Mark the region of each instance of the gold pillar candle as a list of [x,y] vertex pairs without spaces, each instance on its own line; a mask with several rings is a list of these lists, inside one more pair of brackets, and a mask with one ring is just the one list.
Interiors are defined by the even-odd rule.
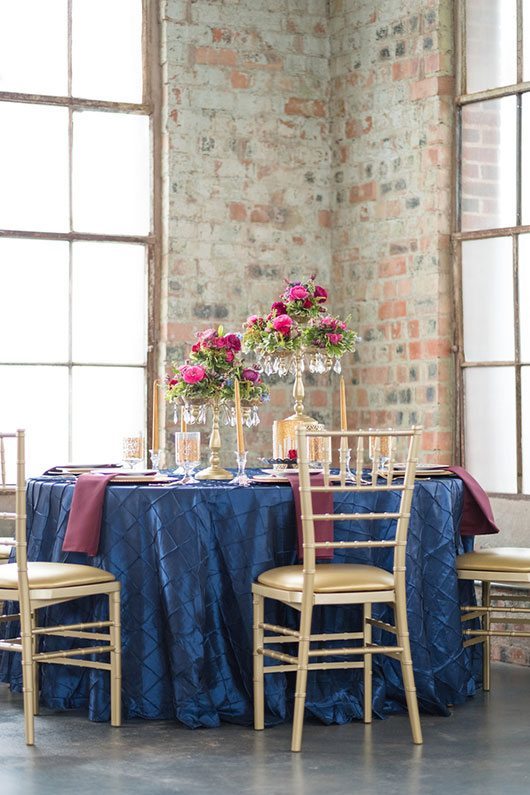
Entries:
[[236,377],[234,380],[234,395],[235,413],[236,423],[237,445],[237,453],[243,453],[245,449],[244,445],[244,441],[241,406],[240,393],[240,386],[239,381]]
[[159,449],[159,411],[158,397],[159,399],[158,390],[158,381],[156,378],[153,384],[152,407],[152,438],[151,442],[153,451],[157,452]]

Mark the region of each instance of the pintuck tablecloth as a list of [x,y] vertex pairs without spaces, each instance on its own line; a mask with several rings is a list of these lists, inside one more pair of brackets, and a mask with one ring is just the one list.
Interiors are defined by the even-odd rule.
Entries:
[[[248,725],[252,720],[252,609],[251,584],[263,570],[296,562],[296,523],[290,485],[257,485],[245,489],[212,482],[193,486],[109,485],[105,500],[99,555],[93,558],[61,550],[74,488],[72,480],[44,477],[30,480],[27,491],[29,560],[89,563],[112,571],[122,583],[123,697],[124,718],[177,719],[189,727],[217,726],[221,720]],[[407,599],[414,669],[421,710],[446,715],[450,704],[458,704],[474,693],[479,680],[480,652],[476,646],[463,650],[459,607],[462,600],[471,598],[471,583],[457,583],[455,555],[472,548],[472,539],[459,537],[463,487],[458,478],[438,478],[416,482],[410,523],[407,560]],[[109,717],[108,676],[89,669],[42,665],[42,703],[54,710],[88,706],[90,718],[103,721]],[[315,671],[309,676],[307,710],[326,723],[342,723],[362,716],[361,671]],[[405,702],[398,664],[389,658],[374,657],[374,712],[379,716],[402,710]],[[268,723],[283,721],[291,712],[293,692],[293,675],[277,674],[266,677],[266,715]],[[349,631],[359,626],[359,608],[318,608],[315,621],[327,631]],[[393,493],[336,496],[337,509],[364,508],[393,511],[400,495]],[[46,623],[81,621],[95,611],[88,599],[47,609]],[[336,551],[336,560],[371,563],[392,568],[389,549]],[[0,678],[21,690],[20,657],[5,653],[0,659]],[[337,539],[369,538],[375,523],[362,525],[343,522],[336,525]],[[271,623],[297,621],[290,609],[270,603],[267,618]],[[387,539],[392,533],[391,523],[378,522],[374,536]],[[46,649],[59,648],[65,639],[46,638]],[[107,613],[104,599],[94,607],[100,618]],[[374,608],[374,615],[386,619],[388,608]]]

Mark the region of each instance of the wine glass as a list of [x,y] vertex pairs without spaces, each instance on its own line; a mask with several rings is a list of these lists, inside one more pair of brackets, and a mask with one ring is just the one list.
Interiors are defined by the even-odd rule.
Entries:
[[184,485],[199,482],[193,476],[193,472],[198,466],[200,462],[200,432],[175,432],[175,455],[177,467],[176,473],[184,472],[184,477],[177,482]]
[[122,449],[123,461],[129,464],[130,468],[133,469],[144,460],[144,438],[143,434],[140,430],[137,434],[123,437],[122,444]]
[[[390,457],[390,445],[391,441],[390,436],[382,435],[384,436],[369,436],[369,458],[373,463],[376,458],[376,468],[383,471],[387,468]],[[388,428],[388,433],[392,434],[392,429]],[[369,428],[368,431],[373,431],[376,429]]]

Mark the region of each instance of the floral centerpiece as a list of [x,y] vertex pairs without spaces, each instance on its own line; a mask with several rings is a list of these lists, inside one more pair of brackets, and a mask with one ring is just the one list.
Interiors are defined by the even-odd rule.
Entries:
[[348,326],[349,319],[343,321],[326,313],[327,290],[315,283],[315,277],[311,276],[308,282],[289,282],[280,299],[272,304],[269,314],[265,317],[251,315],[244,326],[243,345],[246,350],[255,352],[260,358],[266,373],[284,375],[291,371],[296,372],[296,358],[305,357],[311,372],[319,373],[328,371],[333,368],[336,372],[341,372],[340,357],[355,350],[358,337],[355,331]]
[[[228,405],[234,398],[234,379],[239,378],[242,407],[256,407],[268,399],[270,390],[263,381],[259,367],[248,367],[242,362],[241,349],[241,336],[234,333],[224,334],[221,325],[217,330],[209,329],[196,333],[196,341],[192,348],[189,356],[183,364],[173,365],[173,374],[167,378],[166,396],[168,400],[182,402],[184,406],[186,423],[204,422],[206,417],[206,405],[213,399],[226,408],[225,421],[233,423],[233,411],[228,411]],[[247,412],[246,421],[250,426],[259,423],[257,411]]]

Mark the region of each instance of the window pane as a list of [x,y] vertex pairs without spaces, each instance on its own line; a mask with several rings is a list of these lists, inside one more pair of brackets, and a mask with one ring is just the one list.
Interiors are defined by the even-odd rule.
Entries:
[[530,80],[530,0],[523,0],[523,52],[524,56],[523,69],[523,80],[526,81]]
[[516,0],[467,0],[465,8],[466,14],[466,44],[467,94],[501,86],[510,85],[516,83]]
[[0,128],[1,132],[0,161],[0,228],[19,230],[50,231],[66,231],[68,226],[68,112],[66,108],[50,107],[0,101]]
[[[68,461],[68,373],[66,367],[21,366],[0,366],[0,393],[2,397],[1,418],[3,430],[15,430],[19,428],[26,428],[26,446],[27,472],[29,476],[41,474],[46,468]],[[14,473],[9,479],[14,480]]]
[[486,491],[513,493],[517,491],[516,474],[516,426],[515,403],[515,377],[514,368],[507,367],[497,368],[470,368],[465,370],[465,426],[466,466]]
[[530,367],[521,367],[522,407],[522,445],[523,467],[523,492],[530,495]]
[[466,361],[511,361],[514,357],[514,309],[512,255],[512,238],[493,238],[484,240],[462,242],[462,276],[464,335],[464,349]]
[[149,118],[144,116],[103,112],[86,112],[74,113],[73,192],[73,207],[74,227],[77,231],[116,234],[145,234],[149,233],[150,217]]
[[122,461],[122,438],[145,428],[145,374],[142,368],[76,367],[73,372],[73,458],[80,461]]
[[530,236],[526,235],[522,235],[519,239],[519,311],[521,361],[530,363],[530,314],[529,310],[530,304]]
[[73,360],[77,362],[144,364],[146,356],[146,254],[144,246],[130,244],[88,242],[73,244]]
[[530,187],[529,183],[530,177],[530,95],[523,93],[522,100],[522,152],[521,175],[522,203],[522,224],[530,224]]
[[0,5],[0,91],[54,95],[66,95],[68,62],[67,51],[67,0],[55,0],[51,3],[40,0],[1,0]]
[[516,223],[516,97],[505,98],[469,105],[462,108],[462,227],[463,231],[511,226]]
[[63,242],[13,239],[0,239],[0,295],[2,299],[2,308],[0,312],[0,362],[66,362],[68,358],[68,323],[69,267],[68,244]]
[[107,100],[137,102],[142,102],[142,0],[72,0],[72,92],[74,96]]

